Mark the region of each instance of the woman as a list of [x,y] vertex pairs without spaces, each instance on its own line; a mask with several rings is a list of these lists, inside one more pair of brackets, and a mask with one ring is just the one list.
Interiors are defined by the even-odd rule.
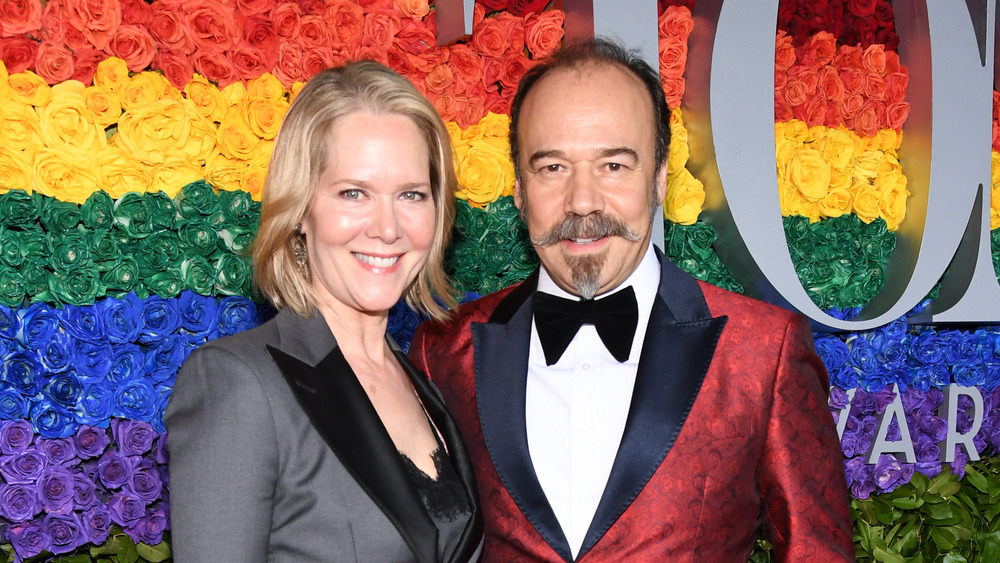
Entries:
[[170,474],[172,539],[176,561],[466,561],[478,558],[483,536],[472,470],[457,430],[436,389],[410,363],[386,332],[388,310],[401,297],[436,318],[446,314],[434,297],[451,304],[442,263],[453,217],[451,198],[456,186],[448,134],[433,106],[402,77],[377,63],[361,62],[320,73],[306,85],[291,104],[276,141],[263,194],[260,227],[252,250],[257,285],[280,311],[274,319],[250,331],[208,343],[193,353],[180,371],[166,415],[171,453]]

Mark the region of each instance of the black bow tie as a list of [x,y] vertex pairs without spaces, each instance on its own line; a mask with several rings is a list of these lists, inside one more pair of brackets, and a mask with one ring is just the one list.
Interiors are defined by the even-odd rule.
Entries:
[[538,291],[534,297],[534,319],[547,364],[551,366],[557,362],[582,325],[592,324],[608,350],[617,361],[623,362],[628,359],[637,325],[638,311],[634,290],[630,287],[598,300],[569,300]]

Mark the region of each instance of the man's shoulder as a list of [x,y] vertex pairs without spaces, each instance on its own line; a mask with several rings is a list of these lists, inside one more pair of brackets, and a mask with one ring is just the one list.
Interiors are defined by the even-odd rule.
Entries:
[[788,323],[794,318],[800,315],[782,307],[754,298],[715,286],[707,282],[697,281],[712,315],[716,317],[726,315],[731,317],[736,316],[748,317],[759,320],[759,323],[778,323],[783,325]]
[[487,322],[500,303],[516,288],[524,282],[520,282],[513,285],[482,297],[462,303],[454,309],[446,320],[428,320],[421,324],[418,330],[429,336],[436,334],[446,335],[467,330],[472,323],[482,323]]

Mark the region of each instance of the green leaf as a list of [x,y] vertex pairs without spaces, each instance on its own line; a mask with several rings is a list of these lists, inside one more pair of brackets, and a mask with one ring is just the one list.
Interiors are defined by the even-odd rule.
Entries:
[[892,563],[906,563],[905,558],[898,554],[888,550],[880,548],[875,548],[873,555],[876,561]]
[[967,563],[967,559],[962,555],[953,553],[948,553],[950,554],[946,554],[943,560],[943,563]]
[[951,532],[944,528],[936,527],[932,527],[930,530],[930,537],[941,551],[947,552],[954,548],[957,540]]
[[989,483],[985,476],[974,468],[970,463],[966,465],[965,479],[977,489],[981,492],[988,493],[989,489]]
[[152,546],[142,543],[136,544],[136,549],[139,556],[150,563],[159,563],[168,559],[171,557],[171,550],[169,544],[162,540],[159,544]]
[[891,506],[882,500],[877,499],[873,502],[872,507],[876,517],[879,522],[887,525],[892,524],[894,517],[894,512]]
[[949,496],[943,491],[950,489],[952,484],[958,484],[958,482],[954,475],[947,471],[942,471],[940,474],[932,479],[928,488],[927,489],[927,493],[936,494],[943,496]]
[[922,499],[910,496],[910,497],[895,498],[890,501],[892,505],[899,509],[908,510],[919,508],[923,503]]
[[932,519],[940,521],[949,520],[953,518],[954,512],[951,505],[947,503],[940,503],[936,504],[926,504],[920,509]]
[[982,541],[980,548],[979,560],[986,562],[1000,560],[1000,531],[982,535]]

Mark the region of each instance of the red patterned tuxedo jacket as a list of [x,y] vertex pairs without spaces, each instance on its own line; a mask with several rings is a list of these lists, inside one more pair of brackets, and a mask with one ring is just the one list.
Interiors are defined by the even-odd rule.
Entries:
[[[803,316],[696,281],[661,257],[661,280],[640,358],[639,369],[623,438],[602,498],[578,556],[577,561],[637,561],[746,562],[758,530],[764,530],[779,561],[829,562],[853,560],[852,526],[840,447],[827,401],[828,385],[825,369],[815,353],[809,328]],[[521,284],[461,306],[449,323],[423,323],[411,343],[410,358],[436,382],[459,424],[475,469],[487,531],[484,561],[572,561],[569,545],[536,477],[528,451],[525,418],[525,385],[536,275]]]

